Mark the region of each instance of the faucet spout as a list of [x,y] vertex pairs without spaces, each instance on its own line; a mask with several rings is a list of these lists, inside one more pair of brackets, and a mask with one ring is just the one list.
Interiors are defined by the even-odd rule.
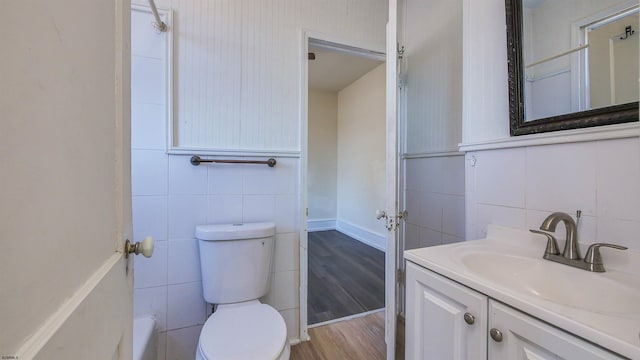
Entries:
[[540,230],[555,232],[557,224],[561,221],[564,222],[566,233],[566,240],[562,256],[567,259],[575,260],[580,259],[577,241],[577,225],[571,216],[562,212],[554,212],[545,219],[540,227]]

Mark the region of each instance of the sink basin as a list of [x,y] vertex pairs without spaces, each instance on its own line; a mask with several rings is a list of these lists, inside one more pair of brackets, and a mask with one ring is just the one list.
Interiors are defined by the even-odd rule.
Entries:
[[602,273],[593,273],[540,259],[489,252],[474,252],[464,255],[461,259],[465,267],[476,275],[481,277],[492,283],[505,288],[556,303],[597,313],[611,315],[640,316],[640,288],[626,284]]

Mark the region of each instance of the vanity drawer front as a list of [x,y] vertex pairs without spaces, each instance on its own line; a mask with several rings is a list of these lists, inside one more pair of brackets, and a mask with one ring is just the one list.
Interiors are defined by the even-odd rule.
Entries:
[[496,341],[491,335],[488,339],[488,349],[489,359],[495,360],[530,359],[564,359],[597,360],[625,359],[557,328],[494,300],[489,300],[489,330],[494,329],[499,331],[502,337],[502,341]]
[[406,359],[472,359],[476,360],[486,358],[487,317],[487,300],[486,296],[407,261],[406,283],[407,295],[406,302],[407,306],[406,329]]

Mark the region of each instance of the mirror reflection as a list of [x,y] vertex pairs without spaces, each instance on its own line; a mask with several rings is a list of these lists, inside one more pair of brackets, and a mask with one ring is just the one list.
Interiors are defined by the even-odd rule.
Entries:
[[573,0],[522,0],[522,52],[524,104],[524,121],[528,121],[639,101],[639,33],[638,1],[601,0],[597,1]]

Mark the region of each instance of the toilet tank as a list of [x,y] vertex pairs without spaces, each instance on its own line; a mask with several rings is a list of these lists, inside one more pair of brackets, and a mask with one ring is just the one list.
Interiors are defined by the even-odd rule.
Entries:
[[275,223],[246,223],[244,224],[207,225],[200,225],[196,227],[196,236],[199,244],[200,260],[203,288],[203,295],[206,302],[214,304],[224,304],[241,302],[257,299],[265,295],[269,291],[269,286],[274,245]]

